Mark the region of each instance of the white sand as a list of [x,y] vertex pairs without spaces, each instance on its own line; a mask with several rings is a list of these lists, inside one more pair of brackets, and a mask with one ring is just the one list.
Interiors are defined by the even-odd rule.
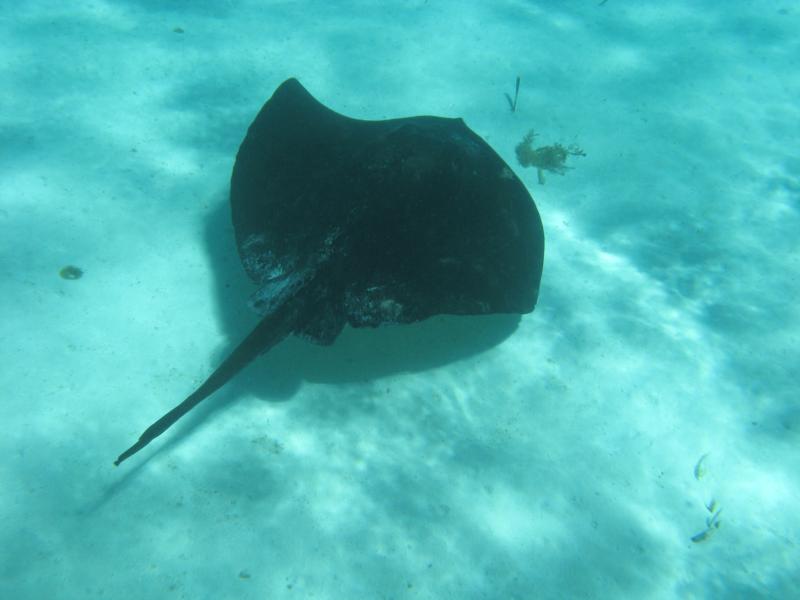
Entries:
[[[798,403],[800,263],[800,102],[800,10],[793,3],[705,2],[634,3],[419,0],[404,2],[217,2],[170,11],[143,0],[136,2],[28,2],[0,14],[0,536],[0,597],[12,599],[513,598],[789,598],[800,589],[800,409]],[[464,327],[447,319],[392,330],[346,331],[332,349],[288,339],[157,441],[117,469],[111,463],[149,424],[188,394],[257,320],[244,305],[250,289],[238,262],[227,214],[228,179],[238,145],[263,101],[288,76],[296,76],[321,102],[351,117],[376,119],[425,114],[462,117],[514,167],[533,193],[545,224],[547,246],[540,304],[508,339],[482,353],[456,357],[448,341]],[[515,162],[513,146],[533,127],[543,143],[577,143],[587,152],[565,176],[549,175],[545,186]],[[700,544],[689,539],[704,530],[712,499],[721,509],[719,529]],[[521,75],[518,111],[512,115],[504,98]],[[84,269],[81,280],[63,281],[57,272],[68,263]],[[692,473],[703,454],[702,478]]]

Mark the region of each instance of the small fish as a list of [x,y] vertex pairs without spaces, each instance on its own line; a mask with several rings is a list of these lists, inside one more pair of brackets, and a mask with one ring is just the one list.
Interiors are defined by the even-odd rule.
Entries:
[[708,512],[713,513],[714,513],[718,505],[717,504],[716,500],[712,499],[709,503],[705,504],[705,506]]
[[705,530],[691,537],[691,542],[697,543],[702,542],[706,540],[710,537],[714,530],[712,529],[705,529]]
[[714,528],[719,528],[719,516],[721,512],[721,509],[719,509],[711,516],[706,519],[706,524],[709,529],[713,527]]
[[704,462],[708,455],[707,452],[700,457],[695,466],[693,472],[695,479],[699,480],[706,475],[706,469],[704,465]]
[[720,509],[710,517],[706,519],[707,528],[691,537],[691,541],[695,543],[706,541],[720,526],[719,516],[722,510]]

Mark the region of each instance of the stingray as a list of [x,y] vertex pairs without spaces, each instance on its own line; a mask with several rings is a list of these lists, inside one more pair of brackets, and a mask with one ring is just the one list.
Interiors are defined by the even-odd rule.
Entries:
[[417,322],[438,314],[481,315],[492,313],[529,313],[537,302],[543,262],[544,236],[540,215],[527,189],[498,154],[460,119],[424,116],[375,121],[353,119],[336,113],[316,100],[295,78],[282,82],[251,124],[237,154],[231,177],[230,203],[237,248],[244,270],[257,286],[249,305],[262,316],[260,322],[197,390],[145,430],[136,443],[116,458],[115,465],[134,455],[258,356],[293,333],[321,344],[332,344],[345,325],[364,327]]

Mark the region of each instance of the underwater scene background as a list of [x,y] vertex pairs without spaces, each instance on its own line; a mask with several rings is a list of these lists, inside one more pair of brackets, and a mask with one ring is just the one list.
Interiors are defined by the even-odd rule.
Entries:
[[[0,15],[0,266],[2,274],[0,301],[0,598],[37,598],[791,598],[800,590],[800,408],[798,404],[800,140],[800,9],[793,2],[449,1],[172,2],[8,2]],[[330,348],[288,338],[138,455],[116,469],[111,462],[143,429],[195,388],[258,320],[245,304],[253,289],[238,260],[228,208],[229,175],[239,143],[264,100],[287,77],[296,77],[325,105],[352,118],[383,119],[426,114],[462,118],[502,156],[530,190],[543,217],[546,242],[544,271],[537,309],[498,336],[498,318],[439,316],[414,325],[345,331]]]

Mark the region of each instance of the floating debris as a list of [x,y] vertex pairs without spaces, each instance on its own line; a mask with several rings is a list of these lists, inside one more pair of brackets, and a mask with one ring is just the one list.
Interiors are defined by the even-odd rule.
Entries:
[[518,96],[520,85],[520,76],[516,76],[515,92],[513,101],[510,95],[506,92],[505,96],[509,104],[511,112],[515,112],[516,111]]

